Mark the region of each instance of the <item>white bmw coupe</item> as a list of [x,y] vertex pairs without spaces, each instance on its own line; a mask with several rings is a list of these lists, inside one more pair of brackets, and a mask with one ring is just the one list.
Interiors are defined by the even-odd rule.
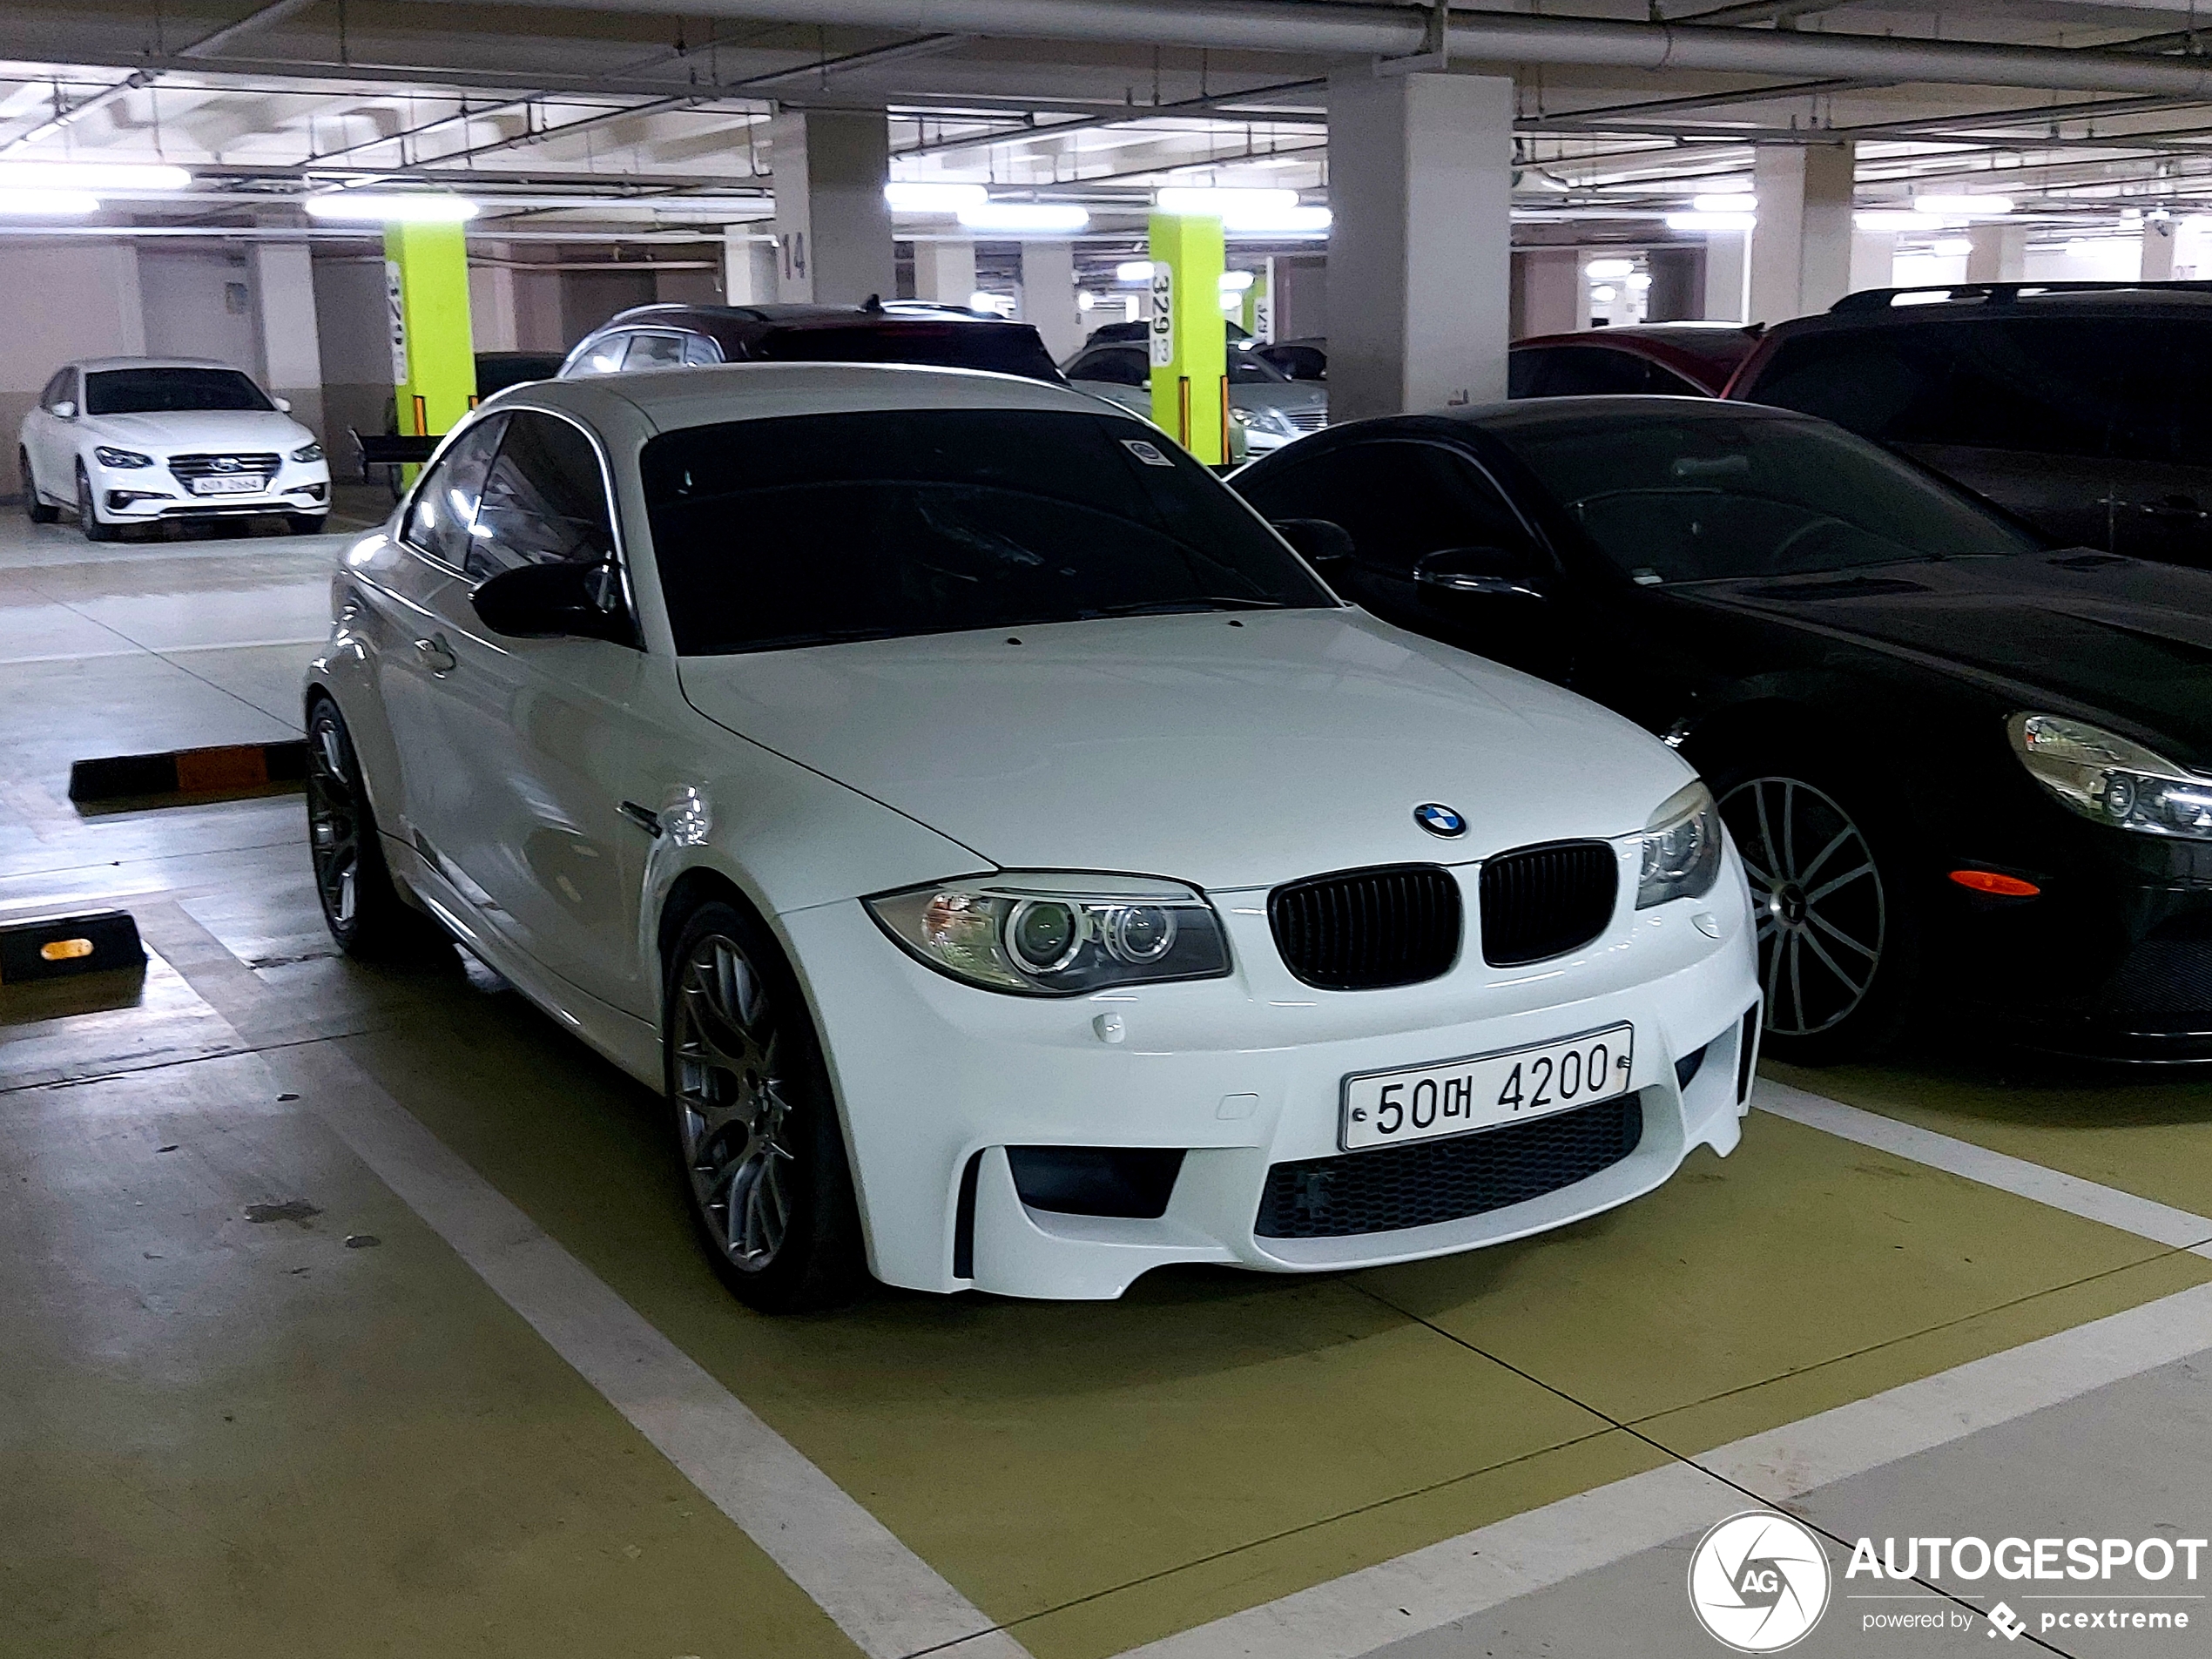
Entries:
[[306,686],[313,857],[329,928],[349,951],[388,946],[428,915],[587,1042],[665,1096],[688,1202],[725,1279],[758,1307],[819,1305],[873,1274],[898,1286],[1108,1298],[1156,1266],[1208,1262],[1287,1272],[1354,1267],[1460,1251],[1561,1225],[1653,1189],[1697,1145],[1736,1147],[1758,1026],[1751,922],[1743,872],[1703,785],[1667,746],[1573,694],[1386,625],[1339,600],[1283,538],[1151,427],[1067,389],[987,374],[886,367],[763,364],[536,383],[492,399],[452,435],[388,525],[353,543],[334,579],[334,630]]
[[23,504],[33,523],[53,523],[64,508],[73,510],[88,540],[113,541],[129,526],[229,517],[281,516],[294,534],[320,531],[330,507],[330,477],[323,448],[312,431],[290,417],[288,403],[265,392],[248,374],[209,359],[114,358],[69,364],[51,376],[20,427],[17,460]]

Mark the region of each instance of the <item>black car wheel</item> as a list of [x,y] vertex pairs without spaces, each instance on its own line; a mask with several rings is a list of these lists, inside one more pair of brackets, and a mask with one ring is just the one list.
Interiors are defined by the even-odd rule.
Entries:
[[334,703],[325,697],[315,702],[307,732],[308,767],[306,792],[310,833],[310,850],[319,900],[328,931],[346,954],[361,957],[381,957],[429,938],[435,925],[402,900],[390,875],[350,734]]
[[22,502],[29,521],[35,524],[50,524],[57,521],[60,509],[44,500],[38,493],[27,450],[18,449],[18,465]]
[[691,1213],[720,1277],[742,1300],[764,1312],[786,1312],[830,1305],[851,1297],[865,1273],[857,1211],[833,1096],[809,1013],[795,980],[765,929],[728,903],[709,902],[689,916],[668,961],[664,1025],[664,1065],[678,1158]]
[[88,475],[80,464],[76,474],[77,512],[83,532],[88,541],[101,543],[115,541],[120,538],[121,527],[103,522],[98,516],[92,489]]
[[1746,867],[1754,908],[1768,1051],[1777,1058],[1818,1065],[1871,1055],[1892,1042],[1904,1022],[1918,958],[1917,928],[1897,874],[1882,855],[1881,842],[1834,792],[1798,776],[1757,772],[1726,783],[1719,807]]

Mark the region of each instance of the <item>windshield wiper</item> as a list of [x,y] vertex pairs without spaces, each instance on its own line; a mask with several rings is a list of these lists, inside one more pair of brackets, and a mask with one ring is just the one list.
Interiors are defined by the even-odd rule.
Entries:
[[1213,610],[1249,610],[1293,608],[1285,602],[1224,596],[1196,596],[1181,599],[1145,602],[1135,602],[1086,607],[1082,614],[1091,617],[1123,617],[1165,614],[1190,614]]

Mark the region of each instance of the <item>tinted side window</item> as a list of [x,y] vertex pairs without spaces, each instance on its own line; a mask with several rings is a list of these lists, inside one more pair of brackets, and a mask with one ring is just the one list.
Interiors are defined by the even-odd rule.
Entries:
[[472,577],[486,577],[523,564],[570,562],[596,565],[613,556],[614,538],[604,484],[596,452],[582,431],[567,421],[536,411],[517,410],[509,416],[506,433],[483,484],[474,534],[469,535],[463,569]]
[[401,529],[401,540],[452,567],[465,568],[485,476],[509,416],[497,414],[470,427],[448,448],[417,487]]
[[658,333],[638,333],[631,335],[626,354],[621,361],[624,370],[632,370],[681,367],[684,361],[684,338],[678,334]]
[[687,334],[684,338],[682,361],[686,366],[714,366],[725,361],[718,343],[705,335]]
[[1069,371],[1069,378],[1130,386],[1145,385],[1150,378],[1149,363],[1145,352],[1137,348],[1120,347],[1096,350],[1082,356]]
[[619,371],[631,335],[626,332],[618,332],[604,337],[579,354],[574,361],[563,370],[563,377],[570,378],[612,374]]
[[1440,444],[1402,440],[1360,443],[1310,456],[1289,455],[1239,489],[1270,519],[1308,517],[1332,520],[1352,535],[1361,565],[1408,581],[1420,557],[1446,549],[1473,545],[1526,546],[1529,538],[1521,519],[1502,495],[1469,459]]
[[[1676,388],[1654,385],[1649,363],[1633,354],[1604,347],[1575,345],[1542,347],[1515,354],[1509,373],[1509,393],[1514,396],[1628,395]],[[1520,371],[1520,360],[1524,357],[1537,359],[1525,381]]]
[[1273,346],[1262,348],[1262,354],[1293,381],[1326,381],[1326,360],[1321,350],[1307,346]]

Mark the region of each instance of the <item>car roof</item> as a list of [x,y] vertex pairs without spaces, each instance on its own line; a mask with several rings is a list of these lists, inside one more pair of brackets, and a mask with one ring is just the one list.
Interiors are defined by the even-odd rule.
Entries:
[[1619,348],[1674,368],[1692,371],[1708,381],[1720,380],[1749,356],[1764,334],[1760,326],[1728,321],[1680,320],[1658,323],[1635,324],[1533,336],[1513,342],[1513,349],[1573,346]]
[[162,356],[118,356],[80,360],[71,366],[87,372],[98,372],[119,369],[158,368],[187,368],[227,369],[240,373],[247,373],[233,365],[212,358],[165,355]]
[[803,303],[765,303],[738,306],[678,302],[665,302],[626,309],[591,331],[595,334],[612,328],[686,325],[711,328],[718,325],[763,325],[779,327],[850,327],[857,323],[879,322],[899,324],[934,321],[968,321],[982,326],[1025,327],[997,316],[986,316],[952,307],[922,313],[905,309],[893,310],[887,305],[870,306]]
[[1066,388],[1011,374],[910,365],[751,361],[527,383],[485,402],[487,410],[535,404],[568,411],[595,425],[631,424],[639,415],[657,430],[800,415],[870,412],[912,408],[1037,409],[1120,416],[1143,426],[1111,404]]
[[1523,431],[1586,421],[1595,415],[1622,420],[1635,417],[1705,420],[1766,419],[1810,421],[1817,418],[1799,412],[1758,404],[1723,401],[1710,397],[1648,395],[1601,395],[1522,400],[1440,410],[1441,418],[1460,421],[1495,432]]

